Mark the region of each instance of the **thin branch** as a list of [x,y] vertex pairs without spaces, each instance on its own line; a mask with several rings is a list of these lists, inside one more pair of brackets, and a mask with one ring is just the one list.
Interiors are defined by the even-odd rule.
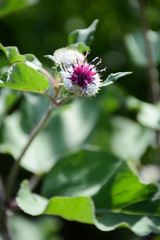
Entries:
[[41,68],[40,71],[41,72],[50,80],[54,87],[56,85],[56,81],[52,75],[47,71],[43,68]]
[[48,98],[51,102],[58,106],[59,105],[56,99],[50,95],[48,93],[44,91],[43,94],[44,96]]
[[6,209],[2,209],[0,212],[0,233],[3,240],[11,240],[11,239],[8,226],[6,211]]
[[[160,99],[160,92],[159,77],[158,70],[156,64],[154,60],[151,43],[148,35],[149,29],[149,24],[146,17],[145,11],[145,7],[144,0],[138,0],[139,4],[141,18],[143,30],[145,46],[146,46],[146,53],[148,64],[149,79],[150,87],[151,91],[152,103],[156,104]],[[159,147],[159,153],[160,151],[160,131],[157,131],[156,134],[156,138],[157,144]]]
[[145,9],[144,0],[138,0],[140,9],[140,13],[142,24],[143,31],[145,44],[146,50],[146,54],[148,63],[149,79],[151,92],[152,100],[153,103],[158,103],[156,102],[160,100],[160,89],[158,76],[158,72],[155,61],[154,60],[152,49],[148,34],[149,30],[149,24],[146,17],[145,13]]
[[4,240],[11,240],[10,237],[8,225],[6,213],[5,204],[4,199],[5,201],[5,193],[4,186],[1,176],[0,177],[0,234]]
[[30,190],[33,191],[38,184],[42,177],[42,175],[35,175],[33,174],[30,179],[29,182]]
[[12,190],[16,177],[20,164],[21,161],[24,155],[34,139],[43,127],[48,119],[52,112],[57,106],[52,104],[49,108],[47,112],[42,118],[38,124],[32,131],[30,134],[27,142],[15,163],[12,168],[8,177],[7,183],[6,186],[6,201],[4,202],[8,202],[10,199]]

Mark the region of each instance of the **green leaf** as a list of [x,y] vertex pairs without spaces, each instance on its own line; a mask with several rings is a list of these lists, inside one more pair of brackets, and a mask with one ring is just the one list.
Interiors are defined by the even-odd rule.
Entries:
[[119,159],[106,151],[88,150],[83,150],[66,157],[56,164],[47,177],[43,186],[43,192],[49,196],[55,196],[50,199],[46,199],[36,194],[30,192],[27,181],[23,182],[17,196],[16,200],[20,208],[27,213],[34,216],[44,214],[60,216],[68,220],[77,221],[84,223],[94,224],[99,229],[105,231],[110,231],[115,229],[118,227],[127,227],[140,236],[145,236],[151,232],[160,233],[159,225],[160,217],[160,197],[157,193],[157,187],[153,184],[146,185],[141,183],[135,175],[130,170],[124,161]]
[[[151,232],[160,233],[159,224],[160,219],[159,204],[159,195],[155,198],[151,197],[157,192],[157,187],[153,184],[146,185],[141,183],[135,175],[133,174],[124,161],[105,151],[89,150],[84,150],[65,157],[55,165],[46,178],[43,185],[43,194],[48,197],[53,196],[63,196],[74,197],[79,196],[92,197],[96,214],[96,217],[94,214],[93,209],[91,209],[94,223],[95,226],[101,230],[106,231],[110,231],[118,227],[126,227],[131,229],[132,231],[141,236],[145,236]],[[144,207],[142,209],[139,205]]]
[[142,124],[145,126],[155,130],[160,130],[160,103],[159,103],[155,105],[143,102],[141,102],[141,105],[140,110],[137,116],[137,120]]
[[93,39],[93,35],[96,29],[97,23],[98,25],[98,20],[96,20],[98,19],[94,20],[92,24],[87,28],[85,29],[81,29],[73,31],[69,36],[69,44],[74,44],[80,42],[88,46],[89,45],[90,45]]
[[60,216],[68,220],[77,221],[84,223],[85,223],[93,224],[93,205],[91,199],[86,197],[76,197],[72,198],[64,197],[55,197],[49,200],[45,199],[39,195],[31,193],[27,181],[23,181],[23,183],[22,183],[19,191],[16,200],[20,208],[25,212],[29,214],[34,216],[43,214],[54,215]]
[[20,208],[24,210],[23,211],[29,214],[34,216],[39,215],[44,211],[48,203],[48,200],[36,194],[31,194],[30,190],[29,189],[28,183],[26,180],[22,182],[21,187],[18,193],[18,198],[17,196],[16,200]]
[[93,224],[93,204],[90,198],[81,196],[79,197],[71,197],[73,198],[65,197],[55,197],[50,200],[44,212],[46,214],[51,214],[63,217],[64,218],[71,221],[77,221],[83,223]]
[[29,66],[35,69],[36,70],[40,70],[38,69],[42,68],[42,66],[41,62],[32,54],[27,54],[21,55],[19,52],[18,48],[13,46],[5,47],[1,44],[0,45],[0,50],[2,50],[8,59],[11,64],[18,62],[23,62],[27,64]]
[[36,70],[40,70],[38,69],[42,68],[42,65],[40,61],[32,54],[26,54],[24,55],[26,59],[26,64],[30,66]]
[[110,129],[112,129],[112,132],[109,131],[106,133],[110,139],[108,144],[107,145],[108,149],[109,147],[113,153],[120,157],[122,157],[125,159],[132,159],[135,163],[135,161],[139,161],[149,145],[150,145],[154,137],[154,132],[149,129],[145,127],[140,125],[134,121],[123,117],[117,116],[112,118],[111,117]]
[[4,47],[1,43],[0,45],[0,50],[2,50],[8,59],[10,63],[21,62],[25,62],[26,60],[25,56],[21,55],[19,52],[17,47]]
[[90,47],[86,46],[84,43],[80,42],[77,43],[68,45],[70,46],[68,47],[71,49],[79,50],[77,51],[81,52],[85,52],[90,51]]
[[45,90],[49,88],[49,84],[47,79],[40,73],[32,68],[23,63],[15,63],[17,64],[13,64],[10,68],[7,77],[5,73],[5,82],[4,79],[4,74],[0,79],[0,87],[5,87],[18,90],[22,90],[26,91],[37,92],[41,93]]
[[45,57],[53,61],[55,64],[60,65],[60,61],[59,63],[53,55],[45,55]]
[[9,220],[9,227],[11,234],[13,240],[36,240],[34,239],[41,240],[58,240],[62,239],[57,236],[60,234],[58,234],[61,228],[61,222],[58,220],[60,219],[52,218],[49,216],[45,216],[34,219],[28,218],[28,216],[26,216],[18,214],[12,214],[8,220]]
[[[65,105],[61,108],[53,113],[46,125],[38,135],[29,148],[23,158],[21,165],[26,169],[34,173],[41,174],[50,170],[57,160],[59,156],[63,155],[66,150],[72,151],[80,147],[86,140],[91,133],[97,120],[99,111],[97,98],[90,101],[90,99],[86,99],[85,102],[80,99],[75,99],[72,103]],[[16,160],[27,141],[27,136],[40,120],[41,118],[48,108],[49,100],[41,95],[34,95],[30,93],[25,93],[25,97],[22,102],[20,110],[6,117],[5,121],[1,130],[1,137],[0,152],[10,153]]]
[[[136,66],[146,67],[148,63],[147,64],[146,50],[144,42],[144,39],[143,32],[140,30],[136,31],[132,32],[134,33],[128,34],[126,35],[125,40],[126,46],[132,60],[134,64],[138,65]],[[150,42],[153,56],[155,62],[158,63],[160,62],[160,58],[159,54],[160,48],[159,49],[160,43],[160,33],[149,30],[147,33],[147,35],[149,42]]]
[[142,101],[133,97],[129,97],[127,100],[127,106],[129,110],[136,110],[137,114],[137,121],[143,125],[154,130],[160,130],[160,102],[159,102],[156,104],[152,104],[145,102]]
[[111,73],[103,83],[102,81],[101,87],[103,87],[111,84],[118,80],[119,78],[130,74],[133,72],[118,72],[116,73]]

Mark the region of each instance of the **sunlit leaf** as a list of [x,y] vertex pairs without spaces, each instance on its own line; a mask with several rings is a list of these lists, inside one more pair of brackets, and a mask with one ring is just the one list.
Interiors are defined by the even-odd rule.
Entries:
[[18,48],[14,46],[12,46],[4,47],[0,42],[0,50],[2,50],[8,59],[8,61],[12,64],[18,62],[23,62],[27,64],[29,66],[35,69],[36,70],[38,70],[43,67],[42,66],[41,62],[32,54],[27,54],[21,55],[19,52]]
[[20,62],[24,62],[26,61],[25,56],[21,55],[19,52],[17,47],[4,47],[1,43],[0,45],[0,50],[2,50],[8,59],[10,63]]
[[48,217],[50,216],[45,216],[41,217],[38,219],[31,219],[26,216],[18,214],[13,214],[9,219],[9,225],[13,240],[28,240],[28,239],[33,240],[37,239],[40,240],[47,240],[45,239],[54,240],[60,240],[58,232],[59,232],[61,227],[61,223],[58,219],[52,218]]
[[101,87],[103,87],[111,84],[118,80],[120,78],[127,75],[131,74],[133,72],[119,72],[115,73],[111,73],[103,83],[102,81]]
[[74,44],[80,42],[88,46],[92,42],[93,38],[93,35],[96,29],[97,23],[98,25],[98,20],[96,20],[98,19],[94,20],[92,24],[87,28],[85,29],[81,29],[73,31],[69,36],[69,44]]
[[40,70],[38,69],[42,68],[42,65],[40,61],[32,54],[26,54],[24,55],[26,59],[26,64],[35,69],[36,70]]
[[45,90],[49,88],[48,80],[40,73],[32,68],[23,63],[15,63],[17,64],[13,64],[9,70],[8,74],[4,76],[3,74],[1,78],[0,79],[0,87],[5,87],[13,89],[20,90],[35,92],[39,92],[41,93]]
[[43,192],[47,197],[54,196],[81,196],[92,197],[95,207],[96,217],[95,219],[93,214],[94,223],[98,228],[104,231],[110,231],[120,226],[129,228],[138,235],[144,236],[151,232],[160,232],[159,225],[160,218],[159,205],[159,197],[155,198],[155,201],[152,197],[157,190],[156,186],[152,184],[145,185],[139,182],[138,178],[133,174],[124,161],[119,159],[105,151],[91,151],[84,150],[67,157],[58,162],[46,178],[43,187]]
[[[147,66],[146,48],[145,48],[143,32],[141,31],[136,31],[127,35],[126,34],[125,40],[128,52],[129,52],[131,59],[136,65],[141,66]],[[157,32],[155,32],[150,30],[147,32],[147,36],[149,41],[151,45],[153,57],[155,62],[158,63],[160,60],[159,52],[160,50],[160,34]]]
[[160,104],[155,105],[147,103],[142,103],[141,106],[140,110],[137,116],[137,120],[142,124],[143,124],[143,125],[148,127],[159,131],[160,129]]
[[157,192],[157,187],[153,184],[146,185],[141,183],[135,175],[131,171],[123,160],[119,159],[106,151],[88,150],[83,150],[64,158],[56,164],[47,177],[44,185],[43,186],[43,192],[52,199],[46,199],[43,202],[41,196],[30,192],[27,181],[22,183],[16,199],[18,204],[22,210],[31,215],[40,215],[42,214],[57,215],[69,220],[92,224],[101,230],[106,231],[113,230],[120,226],[130,228],[132,231],[141,236],[145,236],[151,232],[160,233],[159,224],[160,217],[159,204],[159,200],[160,196]]
[[145,102],[135,98],[136,97],[129,97],[126,102],[127,104],[128,109],[132,110],[136,110],[137,114],[137,118],[138,122],[147,127],[156,130],[160,131],[160,102],[156,103],[158,104],[153,104]]
[[[33,142],[23,158],[21,165],[28,170],[35,173],[43,173],[48,171],[55,163],[59,155],[63,155],[66,150],[72,151],[76,148],[80,147],[86,140],[89,135],[93,129],[97,120],[99,110],[97,106],[98,106],[98,102],[94,98],[92,102],[90,99],[86,99],[85,102],[80,99],[76,99],[73,103],[66,105],[54,112],[48,121],[45,127],[39,134]],[[27,140],[27,136],[33,128],[39,122],[41,118],[48,108],[49,100],[40,95],[35,95],[28,93],[25,94],[25,98],[21,104],[21,109],[13,114],[7,117],[4,124],[3,129],[1,129],[2,141],[0,145],[0,152],[12,154],[16,159],[18,157],[25,144]]]
[[46,208],[47,204],[48,204],[48,200],[36,194],[31,194],[30,189],[29,191],[28,183],[27,181],[23,181],[23,183],[21,185],[20,191],[18,192],[18,196],[16,200],[20,208],[24,210],[23,211],[29,214],[34,216],[42,214]]
[[123,117],[118,116],[112,118],[111,123],[112,132],[111,135],[108,131],[108,134],[110,134],[110,140],[108,144],[107,144],[114,153],[118,156],[122,157],[126,159],[131,159],[135,161],[139,161],[149,145],[150,145],[153,139],[154,135],[154,134],[151,130],[144,127],[140,125],[134,121]]
[[60,216],[68,220],[77,221],[84,223],[94,224],[93,223],[93,205],[91,199],[86,197],[75,197],[71,198],[67,197],[56,197],[52,198],[49,200],[43,198],[39,195],[30,192],[27,181],[24,181],[21,185],[21,187],[18,193],[16,200],[20,208],[25,212],[29,214],[34,216],[43,214],[54,215]]

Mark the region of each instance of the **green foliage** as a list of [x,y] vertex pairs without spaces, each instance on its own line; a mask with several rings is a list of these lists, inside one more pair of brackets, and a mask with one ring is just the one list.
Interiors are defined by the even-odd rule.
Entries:
[[10,63],[21,62],[25,62],[25,57],[19,53],[18,48],[16,47],[4,47],[1,43],[0,46],[0,50],[2,50],[4,52]]
[[111,73],[103,83],[102,81],[102,87],[104,87],[109,85],[113,83],[119,79],[121,77],[125,76],[129,74],[131,74],[131,72],[120,72],[116,73]]
[[[28,188],[27,182],[23,182],[18,194],[17,201],[22,210],[32,215],[47,214],[52,214],[60,216],[69,220],[73,220],[93,224],[98,228],[104,231],[112,230],[119,226],[124,226],[124,224],[130,228],[137,234],[143,236],[151,232],[159,232],[158,222],[160,218],[159,205],[159,195],[152,196],[157,192],[157,187],[151,183],[147,185],[140,183],[138,179],[131,171],[123,160],[119,159],[106,151],[84,150],[65,157],[58,162],[50,172],[44,181],[43,190],[44,195],[51,198],[50,200],[42,199],[41,196],[31,193]],[[93,199],[93,204],[90,199]]]
[[133,109],[135,109],[137,112],[137,121],[141,123],[143,125],[149,128],[160,131],[160,110],[159,112],[160,107],[160,103],[158,101],[158,103],[154,105],[149,103],[143,102],[133,97],[129,97],[127,103],[128,108]]
[[[86,99],[84,102],[79,99],[70,104],[66,106],[61,107],[59,110],[55,111],[49,120],[47,125],[39,134],[33,143],[28,150],[22,161],[21,165],[28,170],[34,173],[40,174],[46,172],[53,166],[59,155],[63,154],[63,152],[70,149],[73,150],[78,147],[82,145],[93,129],[96,123],[97,117],[97,108],[98,104],[95,100],[91,101]],[[18,157],[26,141],[27,136],[35,125],[39,122],[40,119],[47,110],[49,101],[40,95],[36,95],[26,94],[20,109],[19,108],[19,112],[16,112],[11,115],[6,117],[1,133],[2,135],[2,142],[0,146],[0,151],[4,153],[10,153],[16,158]],[[83,132],[78,130],[83,128]],[[87,111],[89,107],[90,111]],[[9,133],[12,131],[12,134]],[[94,104],[94,108],[92,107]]]
[[46,217],[41,218],[37,220],[37,218],[35,221],[35,219],[31,221],[30,219],[21,215],[14,215],[9,219],[9,223],[12,235],[13,240],[22,240],[20,239],[26,240],[30,239],[31,240],[36,240],[34,239],[43,240],[61,240],[61,239],[58,233],[59,232],[61,228],[61,224],[57,219],[53,219]]
[[34,216],[42,214],[45,214],[52,215],[52,214],[60,216],[69,220],[74,220],[79,222],[92,224],[93,223],[93,219],[92,202],[89,198],[85,197],[76,197],[72,198],[62,197],[55,197],[49,200],[45,199],[38,195],[34,194],[31,193],[29,189],[28,184],[25,180],[22,184],[17,197],[16,200],[21,209],[27,213]]
[[[160,127],[159,101],[156,105],[150,103],[148,78],[146,74],[147,60],[146,49],[142,32],[137,15],[137,5],[131,1],[99,1],[93,0],[89,4],[84,1],[80,2],[60,1],[42,1],[34,8],[30,8],[30,15],[25,7],[37,2],[37,0],[9,0],[0,2],[0,15],[1,40],[5,44],[16,45],[24,52],[32,52],[36,54],[21,54],[16,46],[5,47],[0,43],[0,155],[1,163],[0,186],[4,186],[1,177],[5,182],[9,175],[10,161],[16,160],[24,153],[23,158],[20,162],[20,170],[11,193],[13,200],[15,196],[18,205],[22,211],[21,215],[13,214],[9,219],[9,225],[13,240],[27,239],[50,240],[61,239],[57,234],[61,227],[54,221],[53,215],[72,221],[90,224],[102,231],[111,231],[111,238],[134,239],[140,239],[135,235],[144,236],[152,232],[160,235],[160,205],[159,182],[153,178],[151,183],[151,176],[155,176],[159,161],[159,147],[156,140]],[[102,64],[107,67],[106,73],[102,73],[100,77],[107,79],[100,82],[102,87],[117,83],[107,88],[103,88],[97,98],[87,99],[73,99],[61,106],[70,96],[64,89],[60,71],[64,67],[56,63],[57,69],[49,67],[39,61],[47,53],[46,57],[56,62],[52,54],[56,49],[65,46],[66,32],[72,31],[68,38],[68,48],[84,52],[91,51],[93,56],[101,56],[103,60]],[[146,4],[146,14],[154,31],[148,31],[147,36],[151,46],[151,53],[159,71],[160,59],[159,49],[160,37],[159,11],[160,5],[157,0]],[[36,127],[54,103],[56,108],[47,123],[29,146],[26,152],[22,152],[29,138],[33,133]],[[128,238],[128,231],[124,229],[125,237],[120,237],[121,230],[113,231],[112,230],[125,227],[134,233]],[[155,169],[147,168],[146,180],[142,173],[144,163],[154,165]],[[23,181],[16,196],[17,183],[33,173],[33,179]],[[14,200],[2,204],[8,207],[10,212],[14,212]],[[3,192],[0,188],[0,226],[1,224],[1,201],[4,197]],[[101,19],[101,24],[96,32],[98,20],[92,21],[95,17]],[[90,49],[94,34],[97,39]],[[116,81],[127,74],[125,81]],[[33,184],[40,179],[40,183],[37,188]],[[85,238],[92,238],[89,233]],[[32,215],[26,218],[25,213]],[[35,189],[31,193],[30,186]],[[44,98],[48,94],[50,99]],[[91,22],[90,27],[86,25]],[[37,216],[33,220],[32,216]],[[106,239],[110,238],[106,235]],[[158,235],[155,239],[159,239]]]
[[69,36],[69,44],[81,43],[81,45],[84,44],[87,46],[89,46],[93,40],[93,35],[96,29],[97,23],[98,25],[98,20],[94,20],[94,21],[89,27],[85,29],[81,29],[73,31]]
[[[127,49],[132,60],[136,65],[141,66],[147,66],[147,62],[146,51],[144,44],[143,34],[142,31],[135,31],[135,32],[128,34],[127,34],[125,38]],[[151,44],[153,56],[155,62],[158,63],[160,62],[160,57],[159,53],[160,49],[159,47],[160,43],[160,33],[149,30],[147,36]]]
[[32,68],[23,63],[16,63],[10,68],[8,74],[3,74],[0,81],[0,87],[7,87],[13,89],[27,91],[43,93],[44,91],[45,90],[49,88],[48,80],[43,75]]

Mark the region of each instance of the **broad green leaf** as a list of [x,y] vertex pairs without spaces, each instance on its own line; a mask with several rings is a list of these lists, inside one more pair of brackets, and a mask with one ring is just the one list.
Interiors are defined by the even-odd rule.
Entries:
[[[155,185],[151,184],[146,185],[141,183],[128,167],[125,162],[112,155],[105,151],[83,150],[67,157],[58,162],[50,172],[46,178],[43,187],[43,192],[47,197],[54,196],[81,196],[92,197],[95,208],[96,217],[93,216],[95,226],[101,230],[106,231],[110,231],[119,227],[125,227],[129,228],[138,235],[143,236],[148,234],[151,232],[160,233],[159,223],[160,219],[159,204],[159,195],[156,199],[151,197],[156,193],[157,189]],[[144,207],[139,207],[140,205]]]
[[[28,170],[35,173],[43,173],[48,171],[55,163],[59,155],[63,155],[66,150],[72,151],[75,149],[80,147],[86,140],[92,131],[96,123],[99,111],[97,99],[89,100],[91,99],[86,99],[85,102],[80,99],[75,99],[72,104],[65,105],[61,108],[56,110],[52,115],[48,121],[44,129],[40,132],[27,151],[23,158],[21,165]],[[25,144],[27,141],[28,135],[33,128],[39,121],[48,108],[49,100],[43,96],[39,95],[34,95],[29,93],[25,93],[25,98],[21,104],[21,108],[20,111],[17,111],[11,115],[7,116],[5,121],[1,130],[1,137],[0,152],[5,153],[10,153],[16,158],[18,157]]]
[[137,112],[137,121],[143,125],[154,130],[160,130],[160,102],[159,102],[156,104],[152,104],[145,102],[142,101],[133,97],[129,97],[127,100],[127,106],[129,110],[136,110]]
[[65,197],[55,197],[50,199],[48,204],[44,212],[46,214],[51,214],[55,215],[60,216],[68,220],[75,221],[77,221],[83,223],[93,224],[93,213],[94,209],[93,204],[90,198],[81,196],[79,197],[71,197],[73,198]]
[[81,29],[73,31],[69,36],[69,44],[74,44],[80,42],[88,46],[92,42],[93,38],[93,35],[96,29],[97,23],[98,25],[98,20],[96,20],[98,19],[94,20],[92,24],[87,28],[85,29]]
[[26,61],[25,56],[21,55],[19,52],[17,47],[4,47],[1,43],[0,45],[0,50],[2,50],[8,59],[10,63],[20,62],[24,62]]
[[38,2],[38,0],[9,0],[5,1],[1,1],[0,4],[0,18],[1,18],[7,15],[13,13],[11,12],[16,12],[21,9],[25,7],[29,6]]
[[6,81],[4,81],[4,74],[0,79],[0,87],[5,87],[13,89],[26,91],[37,92],[41,93],[45,90],[49,88],[49,84],[47,79],[40,73],[32,68],[23,63],[16,63],[11,66],[7,75],[7,77],[5,74]]
[[26,54],[24,55],[26,60],[26,64],[35,69],[36,70],[38,70],[42,68],[42,65],[40,61],[32,54]]
[[20,100],[22,96],[20,92],[5,88],[0,88],[0,101],[1,105],[0,110],[0,126],[2,122],[4,116],[7,115],[7,114],[12,112],[12,110],[14,110],[16,105]]
[[119,115],[108,118],[105,122],[105,130],[103,126],[102,128],[103,120],[102,118],[99,126],[97,126],[98,130],[97,128],[93,133],[91,141],[92,144],[95,145],[102,147],[110,151],[116,155],[116,156],[121,157],[127,161],[132,161],[133,165],[137,164],[138,163],[148,147],[152,142],[154,138],[154,133],[152,130],[140,125],[137,122],[125,117],[119,116],[117,116]]
[[26,180],[21,183],[21,187],[18,193],[18,198],[17,196],[16,200],[20,208],[24,210],[23,211],[29,214],[34,216],[42,214],[46,208],[47,204],[48,204],[48,200],[36,194],[32,194],[30,191],[28,184],[28,182]]
[[144,103],[142,102],[140,110],[137,116],[137,120],[142,124],[145,126],[159,131],[160,129],[160,103],[159,103],[155,105],[147,103]]
[[45,55],[45,57],[53,61],[55,64],[60,65],[60,61],[59,63],[53,55]]
[[52,196],[47,203],[41,204],[42,197],[30,192],[27,182],[23,182],[19,191],[17,198],[17,202],[21,209],[31,215],[51,214],[60,216],[68,220],[73,220],[85,223],[93,224],[99,229],[105,231],[110,231],[115,229],[118,227],[127,227],[140,236],[145,236],[151,232],[160,233],[159,223],[160,219],[159,202],[160,195],[156,193],[158,188],[153,184],[146,185],[141,183],[135,175],[133,174],[124,161],[119,159],[106,151],[88,150],[84,150],[67,156],[59,161],[51,171],[47,177],[43,186],[43,191],[48,197]]
[[21,55],[19,52],[18,48],[13,46],[5,47],[0,43],[0,50],[2,50],[8,59],[11,64],[18,62],[23,62],[27,64],[29,66],[35,69],[36,70],[38,70],[42,68],[42,65],[40,61],[32,54],[27,54]]
[[[1,135],[0,152],[3,153],[9,153],[16,158],[18,157],[22,149],[26,143],[28,136],[32,129],[40,120],[47,110],[49,105],[49,100],[43,96],[39,94],[40,95],[36,95],[26,92],[21,103],[21,108],[10,115],[6,116],[1,129]],[[33,160],[33,158],[30,163],[32,163],[36,161],[32,161]],[[5,88],[7,89],[5,90],[11,90],[9,89]],[[38,150],[37,153],[39,152]]]
[[[129,52],[131,59],[136,65],[141,66],[147,66],[148,62],[147,64],[146,50],[145,48],[143,32],[141,31],[134,31],[133,33],[126,35],[125,40],[128,52]],[[159,52],[160,50],[160,34],[157,32],[156,32],[149,30],[147,33],[147,35],[148,39],[151,44],[152,52],[154,60],[157,64],[160,60]]]
[[154,137],[154,132],[149,129],[140,125],[134,121],[124,117],[116,116],[111,119],[111,126],[112,132],[110,135],[109,130],[107,134],[110,136],[110,140],[107,145],[111,150],[114,153],[118,156],[122,157],[125,159],[131,159],[135,161],[139,161],[142,156],[145,152],[147,148],[151,143]]
[[[152,185],[145,185],[140,183],[138,179],[129,169],[124,161],[118,158],[106,151],[87,150],[83,150],[74,154],[67,156],[63,158],[58,162],[56,164],[49,173],[46,178],[43,185],[43,194],[48,197],[56,195],[61,196],[61,195],[66,196],[83,196],[94,197],[96,200],[96,204],[105,205],[105,207],[115,209],[124,207],[127,204],[131,204],[132,201],[136,202],[142,200],[151,193],[155,191],[156,187]],[[127,185],[124,183],[126,182],[130,183]],[[132,190],[130,193],[130,188]]]
[[32,193],[29,189],[27,181],[23,181],[23,183],[22,183],[19,191],[16,200],[20,208],[25,212],[29,214],[34,216],[43,214],[54,215],[60,216],[68,220],[77,221],[84,223],[94,224],[93,223],[93,205],[92,200],[86,197],[75,197],[71,198],[67,197],[56,197],[52,198],[49,200],[45,199],[39,195]]
[[160,234],[160,226],[159,228],[160,217],[155,215],[145,214],[139,214],[135,213],[131,214],[118,212],[118,213],[108,210],[106,210],[102,209],[104,210],[99,210],[97,213],[98,216],[96,220],[95,224],[98,228],[99,229],[103,231],[111,231],[117,228],[121,227],[125,227],[130,229],[137,235],[141,236],[145,236],[153,232],[159,234]]
[[13,240],[29,240],[27,239],[33,240],[37,239],[38,240],[60,240],[58,232],[59,232],[61,227],[61,223],[58,219],[54,218],[50,218],[49,216],[44,216],[37,219],[31,219],[26,216],[18,214],[17,215],[13,214],[11,215],[9,219],[9,226]]
[[118,72],[116,73],[111,73],[103,83],[102,81],[101,87],[103,87],[111,84],[118,80],[119,78],[130,74],[133,72]]

